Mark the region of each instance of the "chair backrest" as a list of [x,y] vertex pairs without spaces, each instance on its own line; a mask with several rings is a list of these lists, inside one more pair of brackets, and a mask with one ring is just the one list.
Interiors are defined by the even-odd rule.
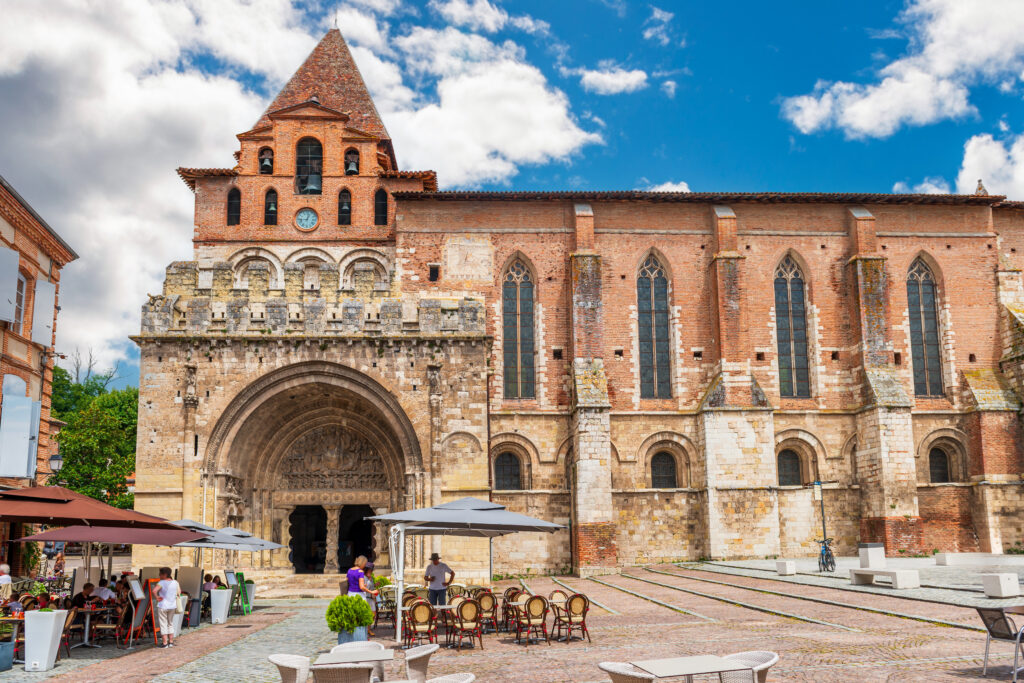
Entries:
[[532,618],[540,617],[546,614],[548,607],[547,599],[542,596],[534,595],[529,598],[526,603],[526,613]]
[[564,590],[557,589],[550,592],[548,597],[549,601],[553,601],[557,599],[563,601],[568,599],[568,595]]
[[374,641],[355,641],[351,642],[334,645],[330,651],[332,653],[344,650],[362,649],[377,650],[386,650],[385,646],[381,643]]
[[464,595],[456,595],[450,599],[450,603],[453,607],[457,608],[461,603],[467,599]]
[[373,672],[373,664],[341,664],[312,667],[313,680],[325,683],[369,683]]
[[310,666],[310,658],[302,655],[284,654],[274,654],[268,656],[268,660],[278,668],[282,683],[305,683],[308,678],[308,674]]
[[566,609],[572,616],[581,616],[586,614],[589,608],[589,599],[583,594],[576,593],[569,597],[566,602]]
[[597,666],[610,676],[612,683],[632,683],[656,680],[655,676],[646,672],[640,670],[630,664],[623,662],[601,662]]
[[35,596],[29,595],[23,595],[20,600],[25,610],[33,608],[36,604],[38,602]]
[[428,671],[430,656],[441,647],[437,644],[429,644],[411,648],[405,652],[406,672],[407,679],[417,681],[425,681]]
[[459,604],[456,609],[458,615],[458,619],[461,625],[470,623],[474,623],[478,620],[480,612],[480,606],[477,601],[470,599],[466,599]]
[[407,606],[411,603],[422,599],[414,593],[405,593],[402,598],[402,603],[403,607]]
[[409,614],[411,622],[418,624],[424,624],[429,623],[434,619],[433,609],[427,602],[417,602],[411,606]]
[[746,669],[737,671],[719,672],[719,683],[756,683],[757,679],[756,674],[752,669]]
[[464,585],[460,584],[453,583],[448,586],[447,592],[449,597],[464,595],[466,593],[466,589]]
[[71,626],[74,621],[76,617],[78,612],[78,607],[70,609],[66,616],[64,625],[62,629],[67,630]]
[[978,607],[977,610],[989,634],[993,639],[1008,640],[1016,641],[1017,631],[1014,623],[1001,608],[986,608]]
[[485,614],[490,614],[494,609],[496,601],[494,595],[488,591],[483,590],[478,593],[476,598],[481,610]]
[[750,666],[755,672],[764,670],[769,668],[779,661],[779,655],[771,651],[745,651],[736,653],[728,654],[724,658]]
[[419,597],[426,599],[429,597],[429,589],[424,587],[421,587],[414,589],[414,593]]
[[503,600],[507,600],[514,599],[513,596],[517,594],[521,590],[515,587],[510,587],[505,589],[503,593]]

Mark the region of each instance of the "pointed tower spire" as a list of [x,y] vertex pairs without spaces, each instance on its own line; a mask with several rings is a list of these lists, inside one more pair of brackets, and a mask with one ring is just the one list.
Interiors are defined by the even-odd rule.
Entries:
[[326,34],[272,102],[253,128],[257,128],[270,124],[269,113],[315,99],[323,106],[350,114],[349,125],[353,128],[390,140],[389,136],[351,54],[339,30],[335,27]]

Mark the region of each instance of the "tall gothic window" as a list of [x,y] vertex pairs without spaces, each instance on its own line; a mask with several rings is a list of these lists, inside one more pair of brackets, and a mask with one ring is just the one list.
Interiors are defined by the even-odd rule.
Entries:
[[802,274],[798,266],[791,257],[787,256],[779,265],[776,271],[774,280],[777,335],[777,341],[780,393],[782,397],[810,397],[809,384],[804,283]]
[[388,221],[388,193],[383,189],[379,189],[375,194],[375,225],[380,226],[387,225]]
[[227,225],[240,225],[241,200],[240,191],[236,188],[232,188],[229,192],[227,198]]
[[322,147],[320,142],[314,138],[308,137],[299,141],[296,151],[296,169],[295,173],[296,191],[300,194],[321,194],[322,188]]
[[521,467],[519,458],[515,454],[508,452],[504,452],[499,454],[495,461],[495,489],[500,490],[522,490],[522,486]]
[[667,280],[661,263],[653,255],[648,257],[641,268],[637,278],[639,353],[641,388],[641,398],[671,398],[669,339],[669,312],[667,292]]
[[652,488],[662,488],[669,489],[677,487],[677,475],[675,458],[670,453],[664,452],[659,452],[652,457],[651,466]]
[[907,291],[912,353],[912,363],[916,396],[938,396],[943,394],[940,356],[935,279],[929,267],[920,258],[915,260],[909,271],[907,279]]
[[338,225],[346,226],[351,225],[352,219],[351,194],[349,190],[345,189],[340,191],[338,201]]
[[278,200],[277,192],[271,189],[266,192],[264,210],[264,225],[277,225],[277,220],[278,208],[277,204]]
[[777,460],[778,478],[779,486],[799,486],[803,484],[802,479],[800,461],[799,455],[794,451],[790,449],[785,449],[778,453]]
[[516,260],[509,268],[505,276],[502,289],[503,313],[504,398],[535,398],[534,362],[534,336],[533,317],[534,287],[529,270],[521,260]]
[[939,448],[932,448],[929,454],[929,470],[931,483],[947,483],[951,481],[949,456],[945,451]]

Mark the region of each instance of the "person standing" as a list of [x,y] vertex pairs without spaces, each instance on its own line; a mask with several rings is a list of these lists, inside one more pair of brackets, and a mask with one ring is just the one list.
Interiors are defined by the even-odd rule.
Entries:
[[[428,584],[429,592],[429,600],[432,605],[443,605],[447,604],[447,587],[454,581],[455,574],[446,563],[440,562],[440,557],[438,553],[432,553],[430,558],[431,564],[427,565],[424,574],[424,581]],[[445,579],[445,574],[451,574],[450,578]]]
[[[364,582],[366,586],[370,591],[366,596],[366,600],[370,607],[371,611],[374,615],[374,624],[376,624],[377,596],[380,592],[376,587],[376,583],[373,576],[374,566],[373,562],[367,562],[363,568],[364,576]],[[375,635],[373,631],[368,628],[368,633],[371,637]]]
[[54,559],[53,575],[63,577],[65,570],[65,560],[64,551],[59,551]]
[[0,601],[5,601],[10,599],[12,595],[13,582],[10,573],[10,567],[6,564],[0,564]]
[[161,600],[157,603],[158,623],[164,647],[174,647],[174,616],[177,606],[177,598],[180,593],[180,586],[177,581],[171,578],[172,573],[170,567],[162,567],[159,571],[158,594]]

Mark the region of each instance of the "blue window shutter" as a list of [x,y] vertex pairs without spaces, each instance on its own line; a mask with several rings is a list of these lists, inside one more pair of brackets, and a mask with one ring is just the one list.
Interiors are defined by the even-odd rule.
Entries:
[[13,322],[15,318],[15,301],[18,278],[19,255],[17,251],[4,247],[0,247],[0,320]]
[[53,347],[53,330],[55,295],[55,285],[42,279],[36,280],[32,325],[32,341],[45,347]]
[[[0,476],[23,478],[27,476],[27,461],[30,451],[31,423],[33,412],[33,401],[28,397],[6,394],[0,405]],[[33,463],[33,473],[35,468]]]

